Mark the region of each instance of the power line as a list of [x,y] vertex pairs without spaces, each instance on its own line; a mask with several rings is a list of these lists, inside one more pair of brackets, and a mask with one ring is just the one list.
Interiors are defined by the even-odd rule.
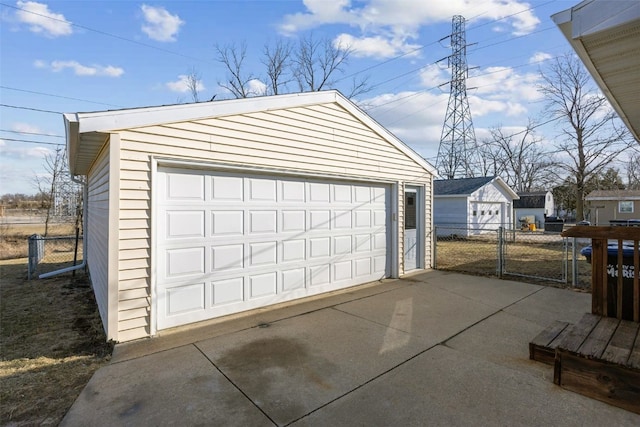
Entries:
[[54,94],[47,93],[29,90],[4,86],[0,86],[0,89],[3,89],[15,91],[40,95],[59,98],[90,103],[120,108],[125,108],[122,106],[113,104],[105,103],[83,99]]
[[7,141],[17,142],[26,143],[40,144],[47,145],[62,146],[66,144],[60,143],[44,142],[32,140],[17,139],[11,138],[0,138],[0,140]]
[[166,53],[201,62],[212,62],[214,61],[194,57],[170,50],[141,42],[121,36],[75,23],[65,20],[42,14],[16,6],[4,3],[0,3],[3,6],[28,13],[55,21],[63,23],[79,28],[99,34],[135,44],[141,46],[149,48]]
[[0,129],[0,132],[4,132],[20,134],[33,135],[50,137],[59,138],[65,138],[64,136],[51,134],[41,133],[35,132],[19,131],[3,129]]
[[19,106],[4,104],[0,104],[0,107],[3,107],[17,109],[33,111],[45,113],[58,114],[64,114],[61,112],[34,108],[28,107]]

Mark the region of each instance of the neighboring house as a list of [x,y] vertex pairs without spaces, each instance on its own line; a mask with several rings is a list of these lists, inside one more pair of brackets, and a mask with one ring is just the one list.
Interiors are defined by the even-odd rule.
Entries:
[[522,192],[518,193],[519,199],[513,202],[514,217],[516,221],[516,228],[520,227],[518,222],[522,222],[526,218],[529,223],[531,223],[530,219],[533,218],[533,222],[538,229],[544,227],[545,219],[548,216],[553,216],[555,207],[552,193],[549,191],[539,191],[537,192]]
[[107,338],[120,342],[154,335],[160,330],[323,293],[431,267],[432,255],[430,239],[425,238],[432,225],[432,181],[436,169],[338,92],[328,91],[65,115],[70,173],[87,176],[88,190],[85,234],[87,263]]
[[589,219],[593,225],[610,225],[610,221],[620,221],[634,219],[640,219],[640,190],[595,190],[588,194],[585,199],[589,214]]
[[485,232],[493,232],[501,226],[511,229],[512,225],[512,211],[513,201],[518,199],[518,195],[499,177],[479,177],[434,181],[434,195],[433,216],[434,224],[437,228],[438,235],[473,235]]

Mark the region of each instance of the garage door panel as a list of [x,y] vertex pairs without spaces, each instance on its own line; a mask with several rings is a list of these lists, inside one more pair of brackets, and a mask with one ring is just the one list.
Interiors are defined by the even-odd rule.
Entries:
[[283,291],[291,291],[297,289],[303,289],[306,285],[306,268],[294,268],[296,269],[286,270],[281,272],[282,287]]
[[261,210],[259,211],[249,211],[249,233],[252,234],[277,233],[277,210],[268,210],[263,211]]
[[242,302],[245,299],[244,294],[244,277],[238,277],[230,279],[213,281],[211,284],[211,307],[232,303]]
[[304,261],[306,257],[306,239],[296,239],[294,240],[286,240],[282,242],[282,261],[285,262]]
[[182,201],[205,201],[205,177],[200,175],[192,174],[167,174],[166,195],[167,200]]
[[[387,234],[390,187],[382,185],[323,181],[269,176],[243,176],[239,174],[159,168],[158,215],[156,249],[165,265],[158,265],[156,282],[157,308],[156,328],[162,329],[351,286],[385,277],[388,269]],[[181,202],[167,199],[169,194],[179,196],[178,186],[196,183],[191,177],[204,177],[197,191],[204,190],[205,200]],[[161,186],[169,184],[172,179],[174,187],[171,194]],[[176,178],[181,174],[187,175],[187,179]]]
[[309,212],[309,218],[310,230],[329,230],[330,226],[330,210],[313,210]]
[[211,200],[219,202],[236,202],[244,200],[244,181],[242,177],[216,176],[211,177],[212,183],[212,195]]
[[165,231],[165,235],[167,239],[175,239],[197,237],[205,237],[205,210],[199,210],[195,211],[191,210],[171,210],[166,212],[165,218],[166,222],[164,227],[160,228]]
[[327,264],[320,265],[309,267],[310,283],[311,286],[318,286],[328,284],[330,283],[330,266],[331,265]]
[[234,244],[232,245],[211,246],[212,259],[211,268],[212,271],[236,269],[240,269],[244,268],[244,244]]
[[166,311],[168,316],[172,316],[194,312],[199,312],[205,309],[205,283],[195,283],[186,285],[169,287],[166,291]]
[[205,272],[205,247],[192,247],[188,248],[170,249],[166,251],[166,277],[168,278],[181,277],[187,275],[192,275],[196,274],[200,275]]
[[281,217],[282,219],[280,228],[282,232],[286,233],[289,232],[304,232],[306,229],[306,211],[302,210],[283,210],[281,213]]
[[275,202],[277,199],[277,182],[271,178],[250,178],[246,180],[248,188],[248,202]]
[[281,193],[279,200],[285,202],[295,202],[302,203],[306,201],[305,183],[285,180],[281,180]]
[[228,211],[215,211],[211,212],[212,231],[212,235],[217,236],[228,236],[232,235],[241,236],[244,234],[244,211],[238,210],[232,210]]
[[249,292],[250,298],[254,298],[263,297],[269,295],[275,295],[277,288],[277,274],[275,271],[267,273],[255,275],[249,277]]
[[249,267],[260,266],[275,266],[277,259],[277,241],[270,241],[266,242],[249,243]]

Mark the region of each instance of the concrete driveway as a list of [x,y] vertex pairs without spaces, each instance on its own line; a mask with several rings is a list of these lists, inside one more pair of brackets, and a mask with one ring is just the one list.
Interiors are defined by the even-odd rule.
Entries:
[[523,283],[434,271],[430,271],[397,280],[389,280],[309,301],[165,333],[155,338],[116,346],[111,364],[96,373],[61,423],[66,426],[107,425],[214,425],[237,426],[470,425],[640,425],[640,416],[554,386],[552,367],[528,360],[528,342],[554,320],[576,321],[590,309],[590,294]]

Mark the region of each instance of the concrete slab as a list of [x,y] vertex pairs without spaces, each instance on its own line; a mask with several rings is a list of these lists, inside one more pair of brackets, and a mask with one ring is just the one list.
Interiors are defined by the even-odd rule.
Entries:
[[553,367],[530,360],[528,344],[543,328],[537,324],[502,311],[493,315],[471,328],[445,342],[446,346],[467,354],[513,369],[533,375],[538,378],[543,378],[550,382],[553,382]]
[[219,337],[196,344],[227,378],[243,391],[247,396],[279,425],[287,424],[322,406],[419,353],[425,349],[423,341],[413,341],[410,335],[333,309],[326,309],[300,317],[277,322],[268,327],[240,332],[230,337]]
[[548,425],[578,426],[593,425],[638,425],[639,416],[564,390],[543,379],[535,379],[529,375],[509,369],[443,346],[437,346],[343,397],[295,422],[294,426],[352,425],[439,426],[464,425],[504,425],[515,426]]
[[412,283],[399,279],[386,279],[380,281],[303,299],[298,301],[289,302],[236,314],[194,324],[163,331],[151,339],[144,339],[121,344],[115,347],[112,358],[114,363],[147,355],[215,337],[233,333],[252,328],[258,327],[259,325],[302,315],[350,301],[375,295],[380,295],[398,288],[409,286]]
[[445,271],[434,271],[426,272],[417,277],[426,283],[436,286],[466,298],[497,308],[502,308],[514,303],[544,288],[543,286],[508,280],[498,280],[494,278],[467,275],[463,275]]
[[550,287],[545,287],[539,291],[524,300],[505,308],[504,311],[542,326],[541,330],[548,326],[552,321],[557,320],[573,323],[577,322],[584,313],[591,313],[591,294],[567,289],[562,289]]
[[137,359],[108,365],[96,372],[62,422],[60,426],[75,426],[202,425],[273,426],[272,422],[249,400],[220,373],[211,364],[194,345],[189,345]]
[[415,339],[421,338],[425,344],[425,348],[440,342],[458,333],[495,312],[496,308],[456,294],[430,283],[416,283],[411,286],[397,289],[387,293],[382,297],[374,297],[361,299],[336,306],[336,309],[349,313],[370,321],[412,334]]

